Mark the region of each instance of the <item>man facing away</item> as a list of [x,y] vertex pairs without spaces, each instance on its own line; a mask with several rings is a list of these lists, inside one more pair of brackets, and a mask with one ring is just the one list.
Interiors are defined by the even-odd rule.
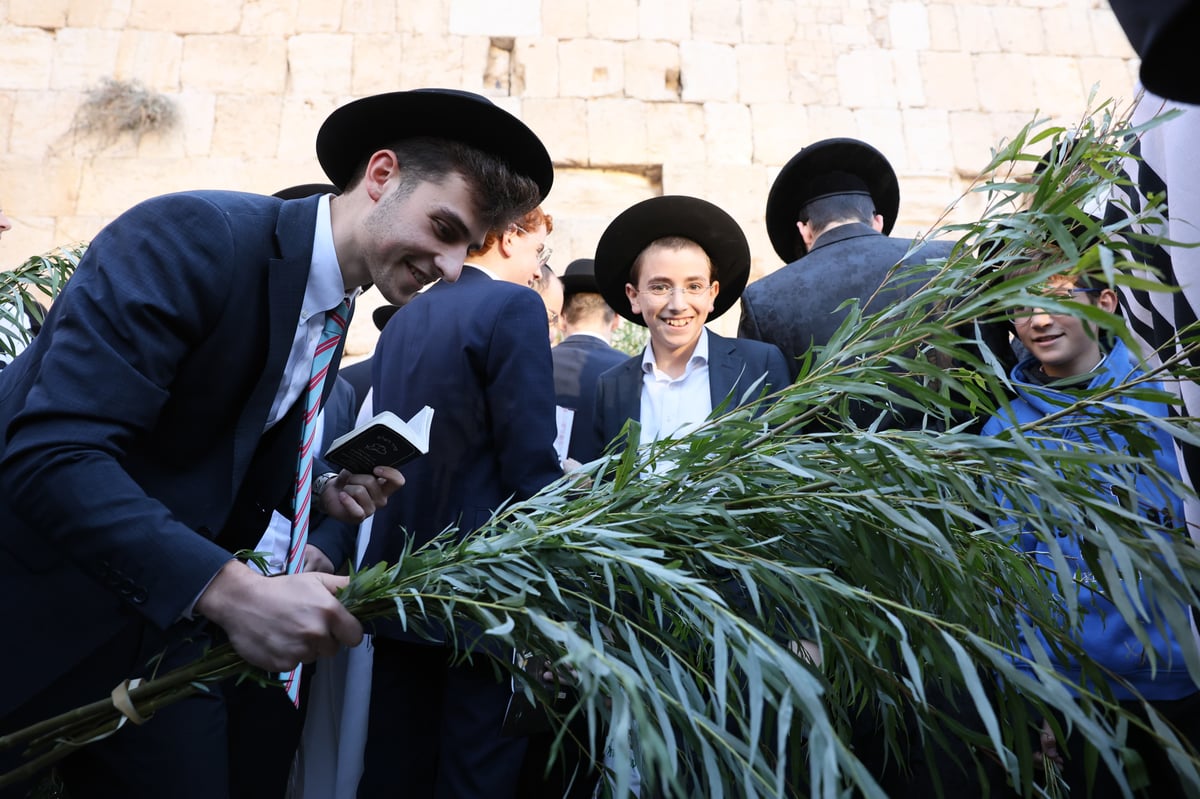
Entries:
[[893,267],[947,256],[953,244],[935,241],[922,245],[912,240],[889,238],[899,210],[899,187],[895,172],[883,154],[865,142],[848,138],[833,138],[816,142],[798,152],[781,170],[769,193],[766,209],[766,223],[772,244],[786,266],[750,284],[743,293],[739,337],[774,343],[785,353],[794,378],[798,368],[797,359],[813,347],[826,345],[848,313],[837,309],[848,299],[860,299],[867,313],[883,309],[910,295],[917,285],[893,286],[876,294]]
[[591,461],[601,454],[593,442],[593,415],[597,382],[601,374],[625,361],[628,355],[611,346],[612,337],[621,320],[600,294],[595,275],[593,259],[576,259],[568,265],[562,277],[564,299],[561,317],[563,333],[563,340],[552,349],[556,401],[558,406],[574,411],[568,450],[569,457],[581,463]]
[[[322,558],[297,559],[287,575],[267,578],[230,554],[259,540],[273,509],[310,504],[344,521],[358,521],[380,508],[404,480],[396,470],[377,468],[372,475],[323,474],[319,493],[309,474],[296,478],[301,424],[319,350],[327,352],[360,287],[373,283],[390,302],[402,305],[432,280],[457,280],[467,249],[538,202],[552,181],[552,162],[532,131],[484,98],[453,90],[418,90],[366,97],[334,111],[317,134],[317,157],[339,193],[292,201],[232,192],[190,192],[148,199],[98,233],[32,346],[0,374],[0,602],[6,609],[8,656],[0,670],[0,729],[7,732],[108,694],[120,681],[191,660],[208,645],[227,640],[248,662],[271,672],[282,672],[361,640],[362,628],[335,597],[347,579],[310,570]],[[129,723],[108,739],[84,747],[63,765],[71,797],[222,797],[235,793],[230,763],[256,753],[228,750],[225,702],[220,688],[161,710],[141,728]],[[333,386],[339,342],[323,386]],[[5,752],[0,770],[16,764]],[[297,537],[293,550],[310,552]]]

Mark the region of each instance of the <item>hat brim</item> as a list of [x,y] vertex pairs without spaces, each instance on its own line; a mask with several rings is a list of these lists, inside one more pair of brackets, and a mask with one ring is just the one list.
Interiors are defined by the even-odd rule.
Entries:
[[746,285],[750,270],[750,250],[744,232],[731,216],[712,203],[690,196],[668,195],[645,200],[625,210],[612,221],[601,236],[595,255],[595,275],[600,292],[610,307],[629,321],[645,326],[642,316],[633,312],[625,288],[634,262],[645,247],[657,239],[676,236],[692,240],[704,250],[712,262],[720,288],[708,320],[716,319],[736,303]]
[[818,176],[836,171],[851,173],[865,182],[875,206],[875,211],[883,217],[883,234],[888,235],[894,226],[899,208],[899,189],[897,176],[891,165],[879,150],[860,140],[848,138],[833,138],[816,142],[801,150],[783,167],[773,184],[768,197],[765,215],[767,231],[774,249],[783,261],[789,263],[807,254],[807,248],[796,227],[800,211],[812,198],[805,189]]
[[372,311],[372,319],[377,329],[382,332],[388,322],[396,312],[400,310],[400,306],[392,305],[388,304],[377,307]]
[[303,199],[315,195],[332,194],[336,195],[340,193],[337,187],[330,184],[318,183],[307,183],[288,187],[275,192],[272,196],[282,200]]
[[375,152],[406,138],[427,137],[457,141],[499,158],[512,170],[535,181],[543,201],[553,184],[553,165],[547,150],[535,133],[518,119],[483,96],[463,91],[444,89],[420,89],[369,96],[349,103],[335,110],[323,123],[317,135],[316,149],[319,162],[332,183],[343,191],[364,160]]

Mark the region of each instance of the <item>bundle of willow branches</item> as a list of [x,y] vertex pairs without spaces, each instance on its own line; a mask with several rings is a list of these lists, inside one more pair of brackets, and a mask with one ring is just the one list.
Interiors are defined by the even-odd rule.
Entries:
[[[1159,527],[1099,495],[1098,469],[1117,474],[1145,473],[1180,493],[1191,490],[1147,459],[1141,425],[1156,424],[1195,444],[1186,420],[1147,420],[1112,400],[1144,386],[1113,386],[1081,398],[1059,417],[1084,412],[1130,434],[1128,453],[1077,444],[1062,452],[1031,447],[1027,436],[1054,436],[1046,421],[992,439],[976,436],[979,421],[1006,401],[1005,357],[991,326],[1007,308],[1046,303],[1118,330],[1119,320],[1075,302],[1034,297],[1036,277],[1004,279],[1006,270],[1031,250],[1054,249],[1061,256],[1046,273],[1078,268],[1101,272],[1119,284],[1129,253],[1120,224],[1078,219],[1080,199],[1123,179],[1110,167],[1138,133],[1103,107],[1074,130],[1026,128],[987,168],[988,215],[979,224],[946,228],[963,243],[934,270],[897,271],[892,280],[921,282],[911,299],[869,315],[857,303],[830,345],[810,353],[795,384],[778,395],[726,412],[686,437],[611,453],[527,501],[502,508],[479,533],[457,544],[452,534],[354,575],[341,600],[359,619],[388,616],[439,623],[465,652],[465,629],[549,659],[575,683],[568,706],[547,701],[547,689],[513,664],[502,662],[564,730],[572,716],[585,715],[592,752],[614,751],[608,789],[627,796],[635,761],[642,779],[666,795],[841,797],[849,786],[872,798],[884,792],[846,743],[855,716],[867,710],[880,721],[879,740],[903,764],[912,749],[962,743],[962,757],[999,768],[1027,793],[1051,790],[1030,744],[1030,731],[1055,713],[1095,745],[1103,766],[1135,788],[1138,771],[1122,750],[1127,725],[1150,727],[1174,753],[1183,779],[1200,790],[1196,756],[1166,726],[1126,717],[1112,699],[1108,676],[1075,642],[1086,609],[1055,594],[1045,575],[1011,545],[1018,530],[1032,531],[1052,546],[1056,529],[1078,535],[1098,552],[1096,577],[1137,631],[1168,627],[1187,635],[1186,606],[1199,602],[1200,559],[1178,530]],[[122,715],[109,700],[0,740],[46,760],[118,725]],[[222,678],[261,675],[224,647],[185,668],[127,691],[140,715]],[[1073,686],[1044,658],[1021,657],[1020,636],[1036,626],[1056,652],[1079,659],[1084,678]],[[1037,183],[1012,180],[999,171],[1049,143],[1055,147]],[[1158,379],[1196,379],[1195,369],[1178,355],[1157,372]],[[1142,604],[1122,588],[1139,582],[1155,601]],[[1090,225],[1086,247],[1064,220]],[[799,641],[812,641],[819,663],[804,655]],[[1184,354],[1197,348],[1194,332],[1186,330]],[[1190,652],[1187,667],[1200,679],[1200,661]],[[874,423],[857,427],[865,408]]]

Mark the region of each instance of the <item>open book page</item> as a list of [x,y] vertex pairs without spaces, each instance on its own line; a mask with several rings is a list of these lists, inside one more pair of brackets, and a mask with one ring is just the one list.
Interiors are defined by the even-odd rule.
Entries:
[[383,411],[353,430],[336,439],[325,454],[326,460],[355,474],[370,474],[376,466],[389,466],[395,468],[428,451],[429,437],[434,411],[431,407],[426,406],[406,422],[390,411]]

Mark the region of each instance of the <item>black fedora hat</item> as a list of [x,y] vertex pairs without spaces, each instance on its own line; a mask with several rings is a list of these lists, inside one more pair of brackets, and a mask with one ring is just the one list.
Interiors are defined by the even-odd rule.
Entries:
[[737,301],[746,285],[750,270],[750,249],[742,229],[730,215],[712,203],[691,196],[667,195],[642,201],[623,211],[606,228],[597,246],[594,268],[599,290],[610,307],[626,319],[644,326],[645,322],[641,315],[633,313],[625,289],[634,262],[645,247],[657,239],[676,236],[692,240],[705,251],[712,263],[720,286],[709,320],[719,317]]
[[375,308],[372,313],[372,318],[377,330],[382,331],[388,322],[396,312],[400,310],[400,306],[386,304]]
[[851,138],[832,138],[816,142],[802,149],[781,170],[773,184],[768,197],[765,216],[767,231],[776,253],[787,263],[807,254],[807,248],[796,227],[801,209],[810,201],[824,197],[848,194],[862,194],[873,198],[876,212],[884,218],[883,234],[890,233],[895,223],[899,205],[899,188],[896,174],[885,156],[878,150],[865,142]]
[[536,181],[543,201],[553,183],[553,165],[546,148],[532,130],[514,116],[481,95],[454,89],[427,88],[374,95],[350,102],[331,113],[318,132],[316,146],[318,159],[326,174],[334,184],[343,190],[365,158],[395,141],[413,137],[433,137],[461,142],[501,159],[514,171]]
[[327,194],[332,194],[336,195],[340,193],[338,188],[334,185],[321,183],[309,183],[305,184],[300,184],[276,191],[272,196],[284,200],[303,199],[314,195]]
[[587,258],[580,258],[572,261],[566,268],[560,278],[563,284],[564,292],[564,297],[583,292],[599,293],[600,289],[595,276],[595,263],[593,259]]

